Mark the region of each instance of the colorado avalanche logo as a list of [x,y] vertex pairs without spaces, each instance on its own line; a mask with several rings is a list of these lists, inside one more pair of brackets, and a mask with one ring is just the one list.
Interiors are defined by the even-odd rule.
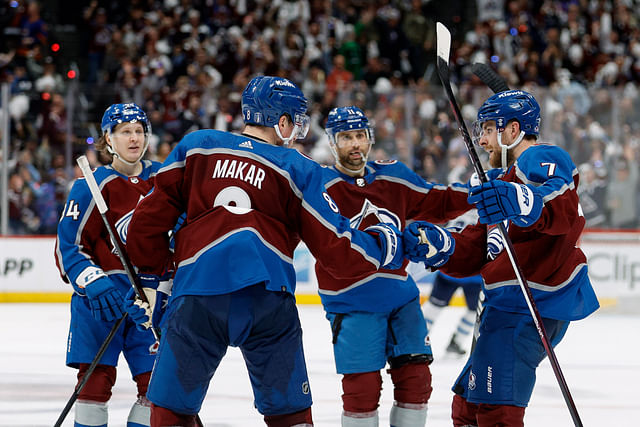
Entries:
[[132,210],[126,214],[117,221],[115,225],[116,232],[123,244],[126,244],[127,234],[129,225],[131,221],[134,210]]
[[468,387],[469,390],[475,390],[476,386],[476,377],[474,373],[472,371],[469,376]]
[[392,224],[398,228],[401,227],[400,219],[397,215],[388,209],[379,207],[375,205],[366,198],[359,213],[352,217],[350,220],[351,227],[362,230],[372,225],[382,222]]

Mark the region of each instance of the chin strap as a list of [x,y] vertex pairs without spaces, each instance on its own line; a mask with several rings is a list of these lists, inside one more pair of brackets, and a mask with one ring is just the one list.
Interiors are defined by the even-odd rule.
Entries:
[[295,140],[300,132],[301,128],[296,124],[295,123],[294,128],[288,138],[284,138],[281,133],[278,124],[275,124],[273,127],[278,137],[278,138],[282,140],[283,145],[288,146],[291,141]]
[[501,149],[501,165],[503,170],[506,170],[508,167],[507,158],[507,154],[508,150],[516,147],[523,139],[525,135],[525,131],[521,131],[519,135],[513,143],[509,145],[504,145],[501,140],[502,132],[498,132],[497,137],[497,141]]

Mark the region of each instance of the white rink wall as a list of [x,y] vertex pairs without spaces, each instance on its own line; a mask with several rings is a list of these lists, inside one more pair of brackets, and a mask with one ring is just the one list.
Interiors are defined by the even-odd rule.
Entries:
[[[56,267],[54,257],[55,237],[0,237],[0,302],[67,302],[71,293],[71,287],[63,282]],[[583,234],[580,245],[588,259],[590,276],[601,304],[605,307],[628,304],[630,300],[636,302],[640,300],[640,232],[587,231]],[[296,250],[294,260],[297,276],[297,300],[302,303],[320,303],[317,294],[317,284],[313,268],[314,259],[302,243]],[[424,274],[421,266],[411,266],[410,271],[416,273],[415,277],[424,295],[428,295],[431,283],[430,274]]]

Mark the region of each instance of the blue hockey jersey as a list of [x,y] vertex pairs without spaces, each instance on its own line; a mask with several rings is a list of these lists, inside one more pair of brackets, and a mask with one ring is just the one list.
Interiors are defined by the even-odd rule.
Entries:
[[[64,281],[75,283],[83,283],[86,278],[98,269],[102,270],[119,284],[123,296],[131,285],[101,217],[97,209],[85,179],[81,178],[75,181],[69,194],[59,222],[55,250],[56,264]],[[144,159],[142,172],[137,176],[128,177],[119,173],[110,166],[103,166],[95,169],[94,176],[109,209],[106,213],[108,220],[114,227],[123,247],[126,247],[128,226],[137,203],[150,191],[154,184],[154,178],[161,164]]]
[[[586,256],[576,245],[586,222],[580,210],[577,192],[579,177],[577,169],[566,151],[557,146],[537,144],[526,149],[505,173],[499,175],[496,179],[524,184],[532,187],[541,195],[544,204],[540,218],[534,224],[524,228],[511,223],[508,230],[519,264],[530,287],[540,314],[544,317],[561,320],[577,320],[587,316],[600,307],[589,279]],[[483,288],[486,298],[485,304],[506,311],[525,313],[529,312],[507,252],[503,250],[494,261],[488,262],[486,255],[486,243],[487,227],[483,224],[466,227],[462,234],[454,234],[456,245],[454,254],[440,270],[457,278],[481,273],[484,281]]]
[[[366,164],[364,176],[355,178],[342,173],[334,167],[326,168],[325,172],[329,194],[338,205],[342,214],[350,219],[352,227],[362,229],[379,222],[391,223],[399,229],[403,229],[408,221],[421,220],[438,223],[443,223],[458,216],[472,208],[467,202],[468,188],[463,184],[455,184],[448,186],[434,184],[427,182],[401,163],[396,161],[371,161]],[[322,262],[316,262],[316,272],[321,299],[326,311],[340,313],[353,311],[386,312],[405,304],[419,295],[419,291],[414,281],[405,270],[408,263],[406,260],[403,268],[396,270],[381,270],[356,281],[334,278]]]
[[336,277],[360,278],[377,270],[384,257],[376,237],[368,233],[351,229],[349,220],[339,215],[337,206],[324,187],[323,167],[293,149],[271,145],[249,137],[212,130],[202,130],[186,135],[171,153],[156,176],[154,191],[140,203],[133,216],[129,232],[128,247],[132,262],[144,272],[160,274],[171,260],[166,235],[182,212],[186,212],[186,218],[180,230],[176,233],[174,257],[176,268],[172,295],[212,295],[228,293],[263,281],[268,290],[295,292],[295,272],[293,266],[293,252],[300,240],[304,241],[312,253]]

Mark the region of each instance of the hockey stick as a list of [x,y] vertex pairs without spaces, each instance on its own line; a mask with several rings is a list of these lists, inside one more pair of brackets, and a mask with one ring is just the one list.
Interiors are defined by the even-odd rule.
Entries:
[[[582,427],[583,425],[550,341],[546,332],[539,312],[528,284],[517,261],[512,242],[503,223],[498,223],[497,225],[503,238],[504,244],[524,297],[547,355],[574,423],[576,427]],[[449,78],[449,61],[451,42],[451,35],[449,31],[442,23],[438,22],[436,27],[437,33],[437,70],[460,130],[474,168],[481,182],[488,181],[481,164],[452,90]]]
[[483,63],[474,63],[472,66],[472,72],[485,84],[495,93],[499,93],[504,91],[508,91],[509,89],[507,82],[488,65]]

